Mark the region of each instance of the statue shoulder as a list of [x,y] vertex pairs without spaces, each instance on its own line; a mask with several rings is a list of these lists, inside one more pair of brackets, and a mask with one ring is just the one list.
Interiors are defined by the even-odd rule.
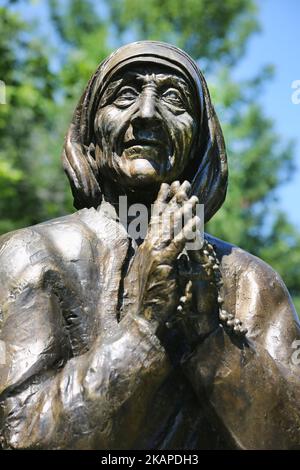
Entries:
[[263,277],[270,281],[285,285],[279,275],[271,266],[261,259],[256,256],[237,246],[224,241],[210,235],[207,235],[207,239],[214,247],[222,266],[225,271],[234,271],[236,275],[241,275],[244,273],[253,273],[257,277]]
[[280,306],[290,309],[295,315],[295,311],[288,291],[280,275],[269,265],[263,260],[236,246],[207,234],[207,239],[214,247],[221,264],[221,268],[223,273],[224,285],[229,293],[235,298],[235,302],[246,303],[248,309],[250,300],[254,303],[262,305],[273,311],[278,310]]
[[74,213],[69,215],[41,223],[33,226],[8,233],[0,237],[0,263],[1,267],[0,278],[1,283],[7,279],[19,278],[25,270],[41,264],[45,265],[50,264],[54,259],[58,260],[66,261],[79,258],[82,254],[82,250],[86,250],[89,243],[95,235],[92,232],[82,221],[79,213]]

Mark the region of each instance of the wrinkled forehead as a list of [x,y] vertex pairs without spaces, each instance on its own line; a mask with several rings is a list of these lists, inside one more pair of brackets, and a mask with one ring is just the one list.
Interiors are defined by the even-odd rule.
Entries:
[[132,64],[119,71],[114,75],[110,77],[110,80],[106,83],[106,87],[102,89],[101,97],[99,97],[99,105],[100,107],[104,105],[114,93],[118,89],[127,85],[132,86],[140,92],[146,85],[152,85],[158,89],[165,89],[170,87],[178,89],[186,97],[189,102],[191,111],[193,111],[195,107],[195,92],[188,79],[181,73],[169,67],[163,65],[151,64],[144,65],[138,64]]
[[86,113],[89,119],[95,117],[101,98],[108,88],[113,87],[116,80],[123,80],[131,72],[138,72],[143,75],[148,73],[167,74],[172,77],[180,83],[190,92],[193,103],[193,113],[201,126],[202,121],[204,101],[202,83],[201,73],[193,60],[182,51],[177,48],[166,44],[148,41],[143,41],[140,43],[134,43],[124,46],[109,56],[98,68],[89,86],[89,91],[85,99]]
[[184,76],[186,80],[191,82],[192,86],[200,85],[199,80],[199,71],[197,66],[193,60],[183,51],[171,45],[154,41],[143,41],[129,44],[122,47],[110,55],[104,62],[101,67],[101,73],[98,79],[105,81],[110,80],[110,76],[120,69],[124,69],[128,66],[142,65],[145,70],[148,67],[156,67],[160,68],[164,66],[171,69]]
[[120,80],[123,82],[133,82],[142,84],[152,83],[157,85],[168,84],[177,85],[185,88],[190,94],[194,94],[194,88],[187,77],[182,73],[170,67],[161,64],[151,63],[146,64],[132,64],[128,65],[111,77],[108,85]]

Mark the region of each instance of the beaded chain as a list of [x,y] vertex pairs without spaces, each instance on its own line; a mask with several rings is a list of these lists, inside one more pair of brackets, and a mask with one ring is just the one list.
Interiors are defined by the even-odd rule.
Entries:
[[[223,282],[220,267],[220,263],[218,259],[213,245],[205,239],[201,250],[201,257],[203,258],[203,262],[201,262],[201,266],[208,272],[212,274],[212,280],[217,290],[218,295],[217,299],[219,311],[219,318],[221,325],[231,332],[241,337],[247,335],[247,329],[243,327],[242,322],[232,314],[227,312],[224,307],[224,299],[222,296],[221,291],[223,286]],[[192,304],[192,279],[201,279],[201,274],[192,270],[191,265],[188,270],[183,267],[184,261],[186,265],[187,256],[183,254],[184,257],[182,262],[178,266],[180,277],[188,278],[184,291],[184,295],[180,297],[179,304],[177,307],[177,316],[179,321],[185,317],[185,315],[190,315],[189,313],[192,309],[191,302]]]

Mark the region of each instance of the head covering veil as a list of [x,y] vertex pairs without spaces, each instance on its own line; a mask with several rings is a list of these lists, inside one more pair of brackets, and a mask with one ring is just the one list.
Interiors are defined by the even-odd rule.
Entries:
[[93,151],[95,142],[94,125],[95,115],[100,98],[113,76],[124,68],[134,64],[150,64],[163,65],[173,69],[185,77],[194,91],[198,130],[196,138],[192,146],[187,166],[179,179],[191,181],[193,194],[198,196],[200,203],[204,203],[205,223],[211,218],[223,203],[226,193],[228,172],[225,146],[222,131],[211,100],[205,79],[195,62],[183,51],[176,47],[168,44],[155,41],[141,41],[126,45],[117,50],[101,63],[87,85],[76,108],[66,136],[62,158],[64,169],[69,179],[74,199],[74,205],[77,209],[93,207],[98,207],[101,201],[101,179]]

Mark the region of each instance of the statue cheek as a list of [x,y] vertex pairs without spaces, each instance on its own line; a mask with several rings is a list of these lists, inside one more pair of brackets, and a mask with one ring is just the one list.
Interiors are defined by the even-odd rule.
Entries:
[[173,135],[175,139],[183,135],[187,135],[193,131],[193,127],[194,121],[192,117],[187,113],[177,114],[177,115],[170,112],[164,114],[164,119],[170,131],[171,135]]
[[188,152],[193,141],[194,136],[196,131],[196,127],[193,119],[188,116],[183,116],[181,120],[179,126],[178,124],[177,137],[180,133],[181,138],[177,140],[179,141],[182,148],[182,151]]
[[189,134],[193,132],[194,126],[194,120],[188,113],[184,113],[178,116],[177,117],[177,125],[180,130],[186,134]]
[[102,109],[101,110],[97,115],[95,121],[95,127],[97,132],[105,138],[114,130],[116,121],[116,114],[115,110],[111,107],[107,107]]

